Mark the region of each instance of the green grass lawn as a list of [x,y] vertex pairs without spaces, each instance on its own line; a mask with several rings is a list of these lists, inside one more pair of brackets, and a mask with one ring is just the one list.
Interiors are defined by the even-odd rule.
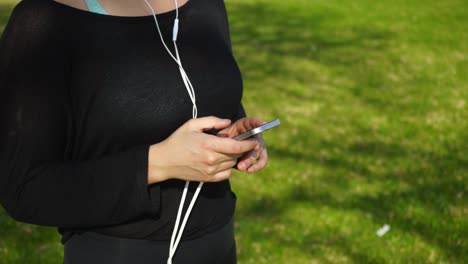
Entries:
[[[427,1],[389,1],[247,0],[226,0],[229,13],[234,51],[243,73],[245,86],[244,103],[249,115],[266,119],[281,118],[281,127],[265,133],[271,164],[263,171],[255,175],[234,174],[232,185],[238,196],[236,223],[239,263],[468,263],[468,41],[468,5],[465,0]],[[54,229],[16,223],[0,211],[0,263],[60,263],[63,254],[58,235]],[[8,0],[0,5],[0,30],[2,30],[14,1]],[[379,237],[374,233],[385,223],[392,227],[385,236]]]

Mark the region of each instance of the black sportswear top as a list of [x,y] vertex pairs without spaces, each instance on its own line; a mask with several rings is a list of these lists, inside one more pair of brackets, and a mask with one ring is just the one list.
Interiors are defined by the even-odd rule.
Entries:
[[[149,146],[165,139],[174,131],[192,117],[192,104],[182,81],[177,65],[166,52],[157,33],[153,16],[127,17],[97,14],[67,6],[50,0],[24,0],[15,7],[0,42],[0,202],[16,220],[42,225],[58,226],[65,242],[73,233],[92,230],[107,235],[130,238],[158,240],[170,239],[184,183],[179,180],[171,180],[147,186]],[[246,115],[241,105],[242,89],[242,77],[231,50],[227,16],[223,0],[190,0],[179,9],[180,23],[178,45],[182,61],[195,89],[199,117],[211,115],[236,120]],[[194,207],[182,239],[194,238],[222,227],[233,215],[236,199],[227,181],[205,184]],[[168,47],[173,51],[172,30],[175,10],[157,16]],[[188,204],[198,183],[192,183],[185,205]]]

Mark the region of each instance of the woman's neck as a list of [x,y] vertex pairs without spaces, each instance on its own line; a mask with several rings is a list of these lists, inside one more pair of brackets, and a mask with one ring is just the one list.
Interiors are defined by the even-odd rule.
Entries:
[[[126,0],[98,0],[107,12],[109,14],[119,16],[143,16],[152,14],[151,11],[143,0],[134,0],[130,1]],[[174,0],[147,0],[155,10],[157,14],[167,12],[175,9],[175,5]],[[176,0],[179,7],[185,4],[189,0]]]
[[[107,13],[111,15],[122,16],[143,16],[150,15],[153,13],[151,11],[143,0],[98,0]],[[174,0],[147,0],[155,10],[156,14],[161,13],[167,12],[175,9],[175,5]],[[89,11],[86,5],[85,0],[80,1],[72,0],[53,0],[55,1],[75,8],[84,10]],[[177,0],[178,5],[179,7],[192,0]]]

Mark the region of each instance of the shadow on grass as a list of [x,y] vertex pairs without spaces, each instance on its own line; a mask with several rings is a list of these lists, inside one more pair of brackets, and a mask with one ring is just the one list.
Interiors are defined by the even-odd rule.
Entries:
[[[257,4],[233,3],[229,6],[233,46],[240,51],[235,54],[241,65],[245,79],[256,80],[268,79],[272,76],[283,76],[291,80],[300,81],[314,79],[320,82],[319,72],[303,70],[302,75],[298,75],[297,69],[291,69],[291,65],[285,64],[286,59],[291,59],[299,61],[312,61],[317,64],[326,66],[340,74],[347,74],[346,77],[356,83],[353,93],[360,97],[367,94],[369,89],[374,90],[385,86],[386,70],[382,67],[367,67],[361,70],[363,64],[372,59],[379,63],[382,51],[389,52],[392,38],[396,34],[387,28],[382,28],[366,24],[351,27],[345,32],[341,32],[336,28],[330,27],[330,23],[334,21],[340,21],[341,15],[330,10],[317,10],[306,12],[297,12],[297,10],[280,10],[275,6],[263,1]],[[286,86],[275,92],[288,98],[294,98],[304,100],[311,99],[311,95],[293,90]],[[378,100],[381,98],[369,98],[369,102],[373,103],[380,108],[384,107],[389,102]],[[304,83],[305,89],[311,89],[311,83]],[[355,68],[350,75],[349,67]]]
[[[273,197],[268,197],[255,201],[250,201],[245,208],[237,213],[240,219],[251,218],[263,221],[277,220],[286,214],[291,205],[308,203],[319,208],[332,208],[342,211],[352,211],[359,210],[365,215],[371,215],[376,224],[391,223],[392,227],[411,235],[419,237],[443,250],[444,254],[457,261],[463,261],[467,253],[466,247],[460,242],[466,234],[459,234],[460,230],[449,217],[449,206],[461,204],[460,195],[464,193],[466,188],[462,181],[455,181],[453,176],[468,172],[468,162],[462,154],[468,146],[448,146],[449,154],[441,156],[434,153],[421,151],[417,153],[405,151],[404,147],[397,144],[388,144],[381,142],[372,141],[347,148],[346,156],[353,157],[372,156],[376,159],[391,161],[397,159],[415,160],[430,166],[421,167],[415,166],[412,170],[395,172],[388,171],[382,175],[373,175],[366,166],[341,158],[327,160],[313,153],[304,153],[290,152],[286,149],[278,149],[273,146],[269,148],[270,155],[279,159],[296,159],[318,164],[327,167],[330,171],[337,170],[347,171],[351,175],[359,175],[369,181],[386,181],[388,185],[398,186],[404,183],[410,187],[403,190],[393,190],[371,194],[354,194],[344,200],[338,199],[326,191],[321,191],[305,183],[291,188],[289,193]],[[371,257],[367,256],[365,252],[358,252],[352,251],[350,245],[352,241],[343,236],[338,236],[333,243],[333,247],[338,247],[349,257],[358,262],[376,262],[375,256]],[[325,245],[330,242],[325,238],[320,242],[320,234],[315,234],[294,245],[304,252],[310,252],[311,245],[319,243]],[[338,178],[344,174],[329,173],[330,184],[335,186],[339,190],[346,192],[346,177]],[[275,239],[291,246],[291,242],[273,234],[267,234]],[[414,206],[416,210],[423,209],[424,215],[413,213]]]
[[[248,206],[236,212],[241,219],[260,219],[267,223],[284,215],[291,204],[310,203],[345,211],[357,210],[370,215],[380,224],[387,221],[395,228],[409,234],[413,234],[438,247],[448,256],[453,256],[456,262],[462,262],[467,253],[465,248],[454,240],[448,239],[446,234],[454,234],[459,230],[450,225],[434,226],[429,219],[412,215],[409,204],[415,204],[431,214],[444,214],[439,218],[451,222],[446,217],[447,206],[458,203],[457,193],[465,193],[465,185],[455,181],[452,175],[468,170],[468,161],[463,153],[468,147],[466,143],[457,145],[446,144],[444,151],[449,154],[443,155],[424,150],[409,150],[400,142],[384,142],[370,138],[340,148],[344,156],[323,158],[312,149],[333,149],[338,143],[320,139],[309,147],[310,151],[300,152],[276,146],[269,147],[270,155],[280,159],[290,159],[323,166],[331,170],[341,170],[370,181],[384,180],[395,185],[405,182],[409,187],[404,190],[393,190],[373,195],[355,194],[343,201],[324,191],[310,192],[313,187],[305,184],[291,188],[289,192],[277,197],[270,197],[249,201]],[[396,33],[373,25],[354,26],[344,33],[333,31],[329,24],[340,19],[340,13],[318,11],[310,12],[293,12],[289,10],[280,10],[271,5],[254,3],[248,4],[233,1],[229,6],[232,38],[238,61],[246,63],[240,65],[246,79],[255,80],[267,79],[273,76],[283,76],[300,81],[309,78],[320,78],[319,73],[311,71],[299,74],[284,64],[284,59],[307,60],[329,67],[340,74],[344,74],[355,83],[353,93],[375,107],[384,108],[388,98],[365,98],[368,91],[384,88],[388,80],[382,67],[365,67],[359,71],[347,71],[348,68],[360,68],[362,62],[368,60],[379,61],[382,52],[391,52],[392,39]],[[319,233],[307,235],[301,243],[284,240],[280,234],[272,233],[267,236],[315,256],[314,245],[332,245],[358,263],[383,261],[365,253],[352,250],[353,241],[342,235],[322,239]],[[0,230],[9,230],[0,236],[0,250],[7,243],[21,244],[35,236],[39,244],[57,240],[57,234],[49,229],[16,224],[0,208]],[[400,171],[386,170],[376,178],[367,166],[346,158],[355,156],[377,160],[394,161],[404,159],[421,163]],[[299,92],[287,87],[277,93],[286,99],[310,100],[313,95]],[[12,5],[0,3],[0,31],[3,28],[11,11]],[[290,138],[290,143],[303,140],[302,136]],[[331,185],[338,176],[329,174]],[[348,179],[338,179],[345,184]],[[262,56],[262,54],[274,54],[274,56]],[[262,237],[261,232],[252,235]],[[299,127],[306,132],[308,127]],[[24,253],[31,255],[32,250]]]
[[0,205],[0,263],[60,263],[63,254],[60,242],[60,236],[56,228],[39,226],[17,222],[8,215]]
[[[465,192],[465,185],[455,180],[455,175],[468,175],[468,160],[464,154],[468,148],[468,142],[457,143],[448,143],[443,150],[444,155],[426,150],[409,150],[400,142],[383,142],[370,137],[340,149],[343,156],[325,159],[312,150],[336,148],[338,143],[319,140],[309,147],[310,151],[298,152],[287,147],[269,146],[270,155],[280,160],[288,159],[324,166],[330,170],[348,171],[350,175],[359,175],[369,181],[384,181],[397,186],[403,183],[409,187],[404,190],[393,190],[372,195],[354,195],[345,201],[338,200],[327,192],[321,191],[313,193],[309,190],[314,188],[305,184],[290,189],[290,193],[246,202],[246,207],[236,212],[240,219],[254,219],[267,223],[277,220],[287,212],[291,204],[316,203],[322,206],[345,211],[359,210],[377,220],[379,225],[388,222],[401,231],[419,237],[442,250],[446,257],[462,262],[468,253],[462,242],[463,234],[457,235],[461,228],[454,226],[448,212],[449,205],[460,204],[459,195]],[[344,74],[355,83],[354,95],[372,106],[383,110],[388,104],[388,99],[384,96],[369,98],[364,97],[367,91],[385,88],[388,79],[384,67],[366,67],[359,71],[351,71],[345,69],[361,67],[361,62],[368,60],[379,61],[383,53],[393,52],[391,46],[395,32],[369,25],[351,28],[349,33],[339,36],[322,29],[322,24],[328,24],[333,20],[339,21],[339,13],[307,13],[283,11],[264,3],[260,4],[231,3],[230,8],[231,33],[233,37],[233,45],[239,51],[236,55],[247,80],[271,79],[271,76],[285,76],[285,78],[300,79],[306,75],[313,78],[316,72],[292,72],[284,63],[286,59],[301,60],[309,60]],[[257,233],[251,237],[268,236],[272,239],[294,247],[315,257],[314,252],[310,252],[312,245],[318,243],[326,244],[331,242],[317,240],[317,235],[312,235],[299,243],[284,240],[280,234],[265,234]],[[338,236],[333,244],[358,263],[379,261],[364,252],[354,252],[350,243],[357,242]],[[386,161],[387,169],[377,177],[365,166],[345,157],[358,157]],[[312,97],[285,88],[278,91],[279,96],[285,100],[292,98],[308,100]],[[426,212],[438,216],[435,222],[420,215],[412,215],[411,204],[420,207]],[[417,163],[398,171],[392,169],[388,162],[406,160]],[[307,135],[293,136],[288,141],[301,143]],[[330,185],[337,175],[330,174]],[[308,127],[299,127],[298,130],[308,131]],[[337,179],[344,182],[348,179]]]

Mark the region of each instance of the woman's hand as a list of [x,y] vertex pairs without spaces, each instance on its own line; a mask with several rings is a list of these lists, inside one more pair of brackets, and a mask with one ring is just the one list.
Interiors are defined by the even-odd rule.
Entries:
[[[258,134],[244,141],[250,141],[257,142],[257,146],[252,150],[247,153],[240,158],[237,167],[240,171],[245,171],[249,173],[253,173],[257,172],[267,166],[268,160],[268,156],[264,141],[264,140],[261,134]],[[218,132],[218,136],[231,138],[236,136],[261,125],[265,124],[266,122],[262,120],[255,118],[242,118],[237,121],[230,126]]]
[[238,158],[255,149],[259,149],[259,142],[253,140],[239,141],[229,138],[224,138],[204,133],[202,132],[213,129],[223,129],[228,127],[232,122],[227,119],[221,119],[214,117],[202,117],[204,118],[192,119],[187,122],[178,129],[167,139],[157,144],[151,145],[149,153],[149,163],[148,184],[159,182],[170,179],[178,179],[194,181],[211,182],[221,181],[229,178]]

